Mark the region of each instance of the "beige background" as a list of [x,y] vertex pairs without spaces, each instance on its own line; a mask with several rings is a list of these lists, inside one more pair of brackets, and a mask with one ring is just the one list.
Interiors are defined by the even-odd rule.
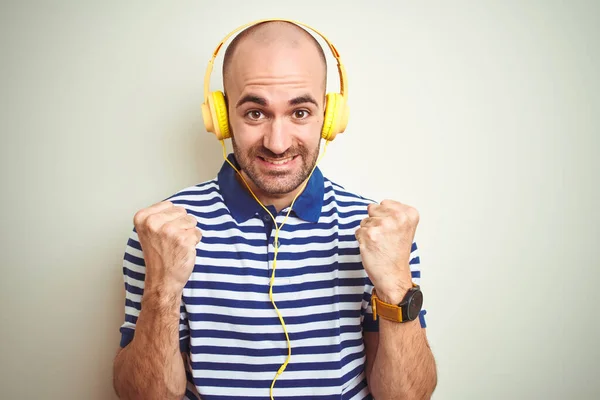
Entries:
[[[321,165],[326,175],[353,190],[377,199],[392,198],[414,205],[423,214],[417,238],[421,248],[430,340],[439,366],[439,384],[434,399],[594,399],[600,397],[597,305],[600,261],[599,225],[600,31],[600,3],[592,1],[423,1],[419,2],[381,1],[269,1],[55,1],[2,1],[0,8],[1,249],[0,254],[0,399],[112,399],[111,370],[123,312],[121,260],[135,211],[190,185],[212,178],[222,163],[219,144],[203,130],[200,112],[204,68],[216,44],[231,28],[261,17],[291,17],[313,25],[327,34],[341,52],[349,73],[351,116],[348,131],[332,143]],[[336,77],[331,75],[331,91],[337,90]],[[218,73],[212,83],[220,89]]]

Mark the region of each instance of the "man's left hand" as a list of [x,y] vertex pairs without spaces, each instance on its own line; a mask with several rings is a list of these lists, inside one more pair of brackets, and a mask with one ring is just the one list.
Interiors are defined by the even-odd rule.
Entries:
[[412,286],[412,279],[409,265],[411,250],[416,229],[419,222],[419,214],[417,210],[407,205],[391,200],[385,200],[378,204],[369,204],[368,209],[368,217],[362,220],[355,234],[359,244],[363,265],[381,300],[388,303],[397,304],[401,302],[407,292]]

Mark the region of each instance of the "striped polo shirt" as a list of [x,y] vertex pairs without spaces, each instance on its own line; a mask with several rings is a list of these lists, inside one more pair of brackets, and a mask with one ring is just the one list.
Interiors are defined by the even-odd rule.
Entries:
[[[287,344],[283,329],[269,298],[269,285],[273,264],[275,231],[271,217],[252,197],[236,178],[236,173],[225,161],[217,178],[180,191],[168,199],[173,203],[185,207],[188,213],[196,217],[203,236],[196,249],[196,265],[183,291],[180,319],[180,347],[190,358],[186,399],[220,400],[245,398],[268,399],[272,379],[287,357]],[[279,232],[279,247],[273,293],[276,304],[284,319],[292,346],[291,360],[276,382],[273,393],[275,399],[371,399],[366,382],[363,331],[378,331],[378,323],[372,319],[370,304],[372,285],[363,267],[355,234],[361,220],[367,216],[367,206],[372,201],[350,192],[328,179],[316,168],[305,189],[297,199],[287,221]],[[121,347],[132,341],[144,286],[144,259],[135,229],[127,243],[123,266],[126,294],[125,321],[121,327]],[[412,279],[419,284],[420,272],[416,245],[413,244],[411,258]],[[289,209],[278,212],[269,206],[279,226]],[[232,154],[229,161],[238,166]]]

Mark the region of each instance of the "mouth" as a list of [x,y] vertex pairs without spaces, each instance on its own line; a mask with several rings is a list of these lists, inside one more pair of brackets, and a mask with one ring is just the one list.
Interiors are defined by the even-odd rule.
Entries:
[[279,159],[275,159],[264,157],[259,156],[258,158],[266,164],[270,166],[279,167],[289,164],[297,158],[299,156],[295,155],[297,156],[293,156]]

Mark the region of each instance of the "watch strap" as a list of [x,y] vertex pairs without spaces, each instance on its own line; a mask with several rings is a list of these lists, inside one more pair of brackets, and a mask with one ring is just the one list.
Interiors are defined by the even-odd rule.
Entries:
[[[376,289],[373,287],[371,299],[371,303],[373,314],[373,320],[376,320],[378,316],[385,319],[395,322],[404,322],[402,307],[398,305],[388,303],[383,301],[377,296]],[[413,288],[418,286],[413,281]]]

